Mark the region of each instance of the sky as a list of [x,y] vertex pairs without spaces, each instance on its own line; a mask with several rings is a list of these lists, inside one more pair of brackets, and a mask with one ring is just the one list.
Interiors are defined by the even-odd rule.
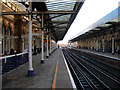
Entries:
[[81,33],[89,26],[103,17],[118,7],[118,3],[120,0],[85,0],[85,1],[77,16],[76,17],[76,18],[70,27],[63,40],[58,42],[60,44],[67,44],[68,40],[69,40],[74,37],[79,33]]

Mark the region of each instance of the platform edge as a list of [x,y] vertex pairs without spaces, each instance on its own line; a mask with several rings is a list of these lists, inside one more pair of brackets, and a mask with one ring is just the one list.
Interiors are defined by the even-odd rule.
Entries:
[[65,64],[69,75],[72,86],[75,90],[76,90],[76,86],[71,73],[70,71],[67,63],[62,51],[61,51]]

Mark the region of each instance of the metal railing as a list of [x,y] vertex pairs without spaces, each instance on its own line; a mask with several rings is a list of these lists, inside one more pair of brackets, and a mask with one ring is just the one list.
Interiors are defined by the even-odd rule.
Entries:
[[25,52],[23,53],[12,55],[1,57],[0,56],[0,60],[2,60],[2,74],[4,74],[18,67],[23,64],[24,64],[29,61],[28,52]]

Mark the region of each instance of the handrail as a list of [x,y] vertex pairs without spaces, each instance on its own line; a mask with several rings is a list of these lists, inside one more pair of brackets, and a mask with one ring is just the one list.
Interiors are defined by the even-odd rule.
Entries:
[[0,59],[4,59],[16,56],[19,56],[27,53],[29,52],[22,52],[24,53],[20,53],[15,55],[16,54],[7,56],[1,57],[0,58]]

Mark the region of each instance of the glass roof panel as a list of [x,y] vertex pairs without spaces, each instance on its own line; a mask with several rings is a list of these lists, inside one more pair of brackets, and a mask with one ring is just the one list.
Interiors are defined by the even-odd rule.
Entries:
[[63,14],[51,14],[49,15],[51,19],[52,18],[62,15]]
[[68,25],[66,24],[61,24],[57,26],[61,27],[64,26],[64,27]]
[[55,0],[51,0],[48,2],[46,2],[46,5],[48,9],[48,11],[62,11],[60,10],[66,11],[73,10],[76,2],[76,0],[70,0],[72,1],[66,0],[60,0],[62,1],[58,0],[60,1]]
[[[55,33],[58,37],[57,39],[60,40],[58,39],[62,39],[64,34],[66,33],[67,27],[69,27],[68,23],[64,22],[65,21],[69,21],[72,15],[73,14],[66,14],[62,13],[64,14],[49,14],[51,21],[53,21],[52,25],[53,25]],[[46,6],[49,12],[50,11],[74,11],[74,6],[75,8],[76,2],[79,0],[47,0],[46,2]],[[54,23],[57,21],[58,21],[58,23]],[[59,22],[60,20],[60,24]]]
[[53,6],[64,5],[68,5],[75,4],[75,2],[63,2],[61,3],[47,3],[47,5],[48,7]]
[[68,2],[76,2],[78,0],[47,0],[46,3],[52,3],[50,4],[56,3],[60,3],[65,2],[63,3]]
[[65,15],[51,19],[53,21],[68,21],[70,19],[71,15]]
[[[72,4],[68,5],[62,5],[58,6],[61,8],[64,7],[64,8],[68,7],[72,7],[73,9],[74,5],[70,5]],[[52,7],[48,7],[48,9],[57,8],[59,7],[57,6],[50,6]]]
[[74,5],[69,5],[71,6],[62,6],[58,8],[59,7],[54,7],[54,6],[47,9],[50,11],[72,11],[74,9]]
[[58,28],[60,29],[56,28],[53,30],[58,31],[65,31],[67,29],[61,28],[62,29]]

